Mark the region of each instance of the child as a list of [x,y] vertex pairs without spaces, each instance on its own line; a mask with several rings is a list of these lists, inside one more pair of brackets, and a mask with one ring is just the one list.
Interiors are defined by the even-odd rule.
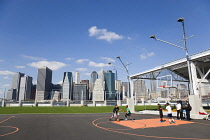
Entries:
[[133,122],[133,119],[132,119],[130,109],[129,110],[128,105],[126,105],[126,112],[125,110],[126,114],[125,115],[126,119],[124,120],[127,120],[127,116],[131,117],[130,118],[130,120],[131,118]]
[[170,105],[168,104],[170,103],[166,103],[166,110],[168,110],[168,114],[169,122],[170,124],[175,123],[174,119],[172,117],[172,110]]
[[117,104],[116,104],[113,110],[113,112],[111,118],[108,120],[112,121],[111,120],[114,116],[117,120],[119,114],[119,112],[118,114],[119,108]]
[[160,119],[159,123],[160,123],[164,122],[163,118],[163,114],[162,109],[160,104],[157,104],[160,117]]

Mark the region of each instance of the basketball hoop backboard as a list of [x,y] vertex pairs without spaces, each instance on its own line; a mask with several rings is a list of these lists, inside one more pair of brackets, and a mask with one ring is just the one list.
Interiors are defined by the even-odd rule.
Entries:
[[173,86],[172,75],[164,75],[166,76],[157,77],[157,88],[169,88]]

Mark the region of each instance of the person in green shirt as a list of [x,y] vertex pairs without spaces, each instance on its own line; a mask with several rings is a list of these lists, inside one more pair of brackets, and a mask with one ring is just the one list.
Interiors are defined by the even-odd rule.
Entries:
[[126,111],[125,116],[125,120],[127,120],[128,115],[129,117],[133,122],[133,118],[132,120],[130,109],[129,110],[128,105],[126,105],[126,109],[125,113]]

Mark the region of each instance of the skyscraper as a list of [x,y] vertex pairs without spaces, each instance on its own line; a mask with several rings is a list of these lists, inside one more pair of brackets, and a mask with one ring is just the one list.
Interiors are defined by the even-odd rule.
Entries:
[[21,77],[20,87],[19,96],[19,101],[24,100],[31,99],[32,85],[32,77],[28,76],[23,76],[25,77]]
[[73,81],[72,72],[64,72],[63,81],[62,90],[63,94],[62,95],[62,99],[72,99],[72,87]]
[[113,71],[110,70],[104,73],[105,84],[105,88],[106,98],[108,100],[114,100],[115,98],[116,91],[115,88],[115,74],[111,72]]
[[75,84],[79,84],[80,82],[80,76],[79,72],[76,72],[75,75]]
[[22,77],[26,74],[18,72],[14,74],[12,82],[12,89],[17,89],[13,91],[15,91],[14,95],[15,93],[15,97],[13,96],[15,99],[16,100],[20,99],[19,98],[20,85],[21,77]]
[[95,71],[94,71],[91,73],[90,82],[89,90],[90,88],[89,92],[90,96],[89,94],[90,100],[92,97],[93,90],[95,83],[95,82],[98,78],[98,73]]
[[90,84],[91,83],[95,83],[96,79],[98,79],[98,73],[95,71],[94,70],[91,74]]
[[88,99],[87,84],[74,84],[73,93],[73,100],[87,100]]
[[122,82],[123,91],[123,95],[124,97],[122,98],[127,97],[128,97],[128,82]]
[[122,84],[121,80],[115,80],[115,88],[117,96],[117,99],[120,100],[122,96],[121,95],[122,91],[121,93],[122,89]]
[[37,100],[45,100],[49,99],[51,90],[52,88],[52,82],[51,84],[52,78],[52,70],[47,67],[40,67],[42,68],[38,68],[37,84],[36,99]]
[[101,74],[100,79],[96,79],[95,84],[93,89],[92,100],[95,101],[104,101],[104,87],[105,89],[104,85],[105,87],[104,77],[104,73],[103,68],[100,73]]
[[9,89],[7,92],[7,99],[10,100],[16,100],[16,89]]
[[141,98],[146,98],[144,99],[148,98],[148,95],[145,82],[144,80],[135,80],[133,83],[134,90],[133,88],[134,93],[133,93],[137,100],[141,100]]

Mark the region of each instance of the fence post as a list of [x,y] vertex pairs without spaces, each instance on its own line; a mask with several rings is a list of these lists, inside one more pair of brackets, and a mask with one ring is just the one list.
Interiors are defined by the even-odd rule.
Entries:
[[38,100],[35,100],[34,105],[36,108],[38,106],[37,101]]
[[5,107],[5,100],[3,98],[2,103],[2,107]]
[[69,107],[70,105],[69,100],[67,100],[67,102],[66,106]]
[[19,107],[22,107],[22,103],[20,99],[19,102]]

